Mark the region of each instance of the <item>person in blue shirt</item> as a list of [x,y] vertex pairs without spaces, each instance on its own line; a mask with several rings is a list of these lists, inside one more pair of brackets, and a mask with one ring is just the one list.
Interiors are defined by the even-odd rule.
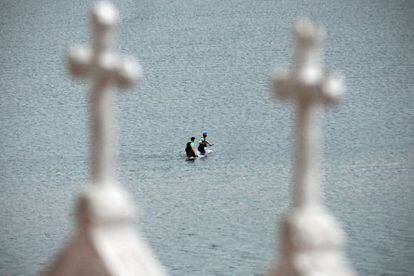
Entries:
[[199,143],[198,150],[201,155],[205,155],[206,153],[205,148],[208,146],[213,146],[205,139],[207,139],[208,133],[207,131],[203,131],[202,134],[202,136],[204,137],[200,138]]

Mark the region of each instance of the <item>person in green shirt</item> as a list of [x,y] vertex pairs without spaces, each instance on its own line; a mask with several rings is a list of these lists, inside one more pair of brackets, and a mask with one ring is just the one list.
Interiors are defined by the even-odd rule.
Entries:
[[194,140],[195,142],[195,137],[191,137],[190,142],[189,141],[186,145],[186,149],[185,147],[186,154],[188,158],[194,158],[199,156],[196,153],[195,149],[195,145]]

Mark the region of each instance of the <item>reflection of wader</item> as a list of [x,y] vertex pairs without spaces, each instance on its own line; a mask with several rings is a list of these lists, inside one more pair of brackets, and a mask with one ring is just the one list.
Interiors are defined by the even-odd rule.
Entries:
[[194,157],[196,156],[193,150],[194,144],[193,142],[188,142],[186,145],[186,149],[185,149],[187,157]]

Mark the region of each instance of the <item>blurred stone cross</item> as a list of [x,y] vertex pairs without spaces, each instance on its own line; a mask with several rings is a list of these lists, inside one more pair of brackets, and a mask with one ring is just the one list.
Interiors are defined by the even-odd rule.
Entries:
[[75,47],[69,50],[69,64],[71,73],[76,77],[89,77],[92,81],[92,87],[90,95],[91,129],[91,174],[92,182],[97,183],[104,183],[113,179],[114,159],[112,140],[112,94],[108,91],[111,86],[116,86],[122,88],[128,88],[135,84],[142,76],[142,70],[132,57],[121,57],[112,52],[112,47],[114,43],[114,31],[119,19],[118,11],[109,3],[105,2],[99,2],[93,9],[91,14],[92,22],[92,43],[91,47]]
[[79,197],[77,207],[77,217],[78,227],[70,242],[46,271],[47,275],[61,276],[72,275],[141,275],[164,276],[166,272],[152,253],[151,249],[135,229],[136,212],[129,195],[116,180],[114,174],[114,162],[111,127],[112,123],[112,100],[109,88],[115,86],[123,88],[130,87],[141,78],[141,68],[130,58],[121,58],[115,55],[111,50],[114,29],[118,20],[118,12],[109,2],[97,2],[91,11],[93,40],[91,48],[81,47],[71,49],[69,54],[70,70],[74,76],[86,76],[92,79],[92,89],[90,97],[91,127],[91,182]]
[[293,206],[282,222],[280,243],[281,243],[279,264],[274,266],[270,274],[280,276],[293,276],[316,275],[322,276],[343,275],[354,275],[353,271],[348,264],[344,255],[343,245],[345,240],[342,230],[323,205],[320,186],[320,134],[321,126],[319,121],[325,106],[336,102],[340,99],[344,89],[343,78],[337,75],[329,75],[323,72],[320,52],[325,31],[307,19],[296,23],[295,32],[296,43],[295,52],[295,63],[292,71],[275,73],[273,79],[276,94],[279,98],[292,100],[296,106],[296,129],[295,160],[293,172]]

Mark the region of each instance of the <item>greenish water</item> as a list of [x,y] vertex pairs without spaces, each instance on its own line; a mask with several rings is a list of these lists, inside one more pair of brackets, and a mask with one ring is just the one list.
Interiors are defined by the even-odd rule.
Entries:
[[[325,199],[331,210],[342,223],[348,237],[348,255],[360,275],[414,275],[413,211],[414,149],[414,55],[414,35],[412,28],[413,1],[133,1],[116,1],[122,16],[119,51],[138,57],[144,69],[145,78],[141,88],[119,95],[117,102],[119,137],[119,173],[121,182],[130,191],[141,211],[139,225],[161,261],[173,275],[250,275],[263,272],[274,256],[277,245],[277,222],[289,203],[289,191],[293,108],[271,101],[268,86],[269,74],[276,68],[286,68],[290,65],[291,27],[296,18],[307,14],[328,29],[325,51],[326,67],[340,70],[346,77],[347,89],[344,102],[325,116],[325,138]],[[86,1],[5,1],[0,4],[0,275],[32,275],[43,268],[69,237],[73,226],[73,203],[77,192],[87,183],[87,86],[70,81],[64,66],[66,51],[70,45],[86,42],[88,37],[86,14],[90,3]],[[216,152],[203,161],[193,163],[183,162],[182,153],[188,137],[199,134],[202,129],[208,129]]]

